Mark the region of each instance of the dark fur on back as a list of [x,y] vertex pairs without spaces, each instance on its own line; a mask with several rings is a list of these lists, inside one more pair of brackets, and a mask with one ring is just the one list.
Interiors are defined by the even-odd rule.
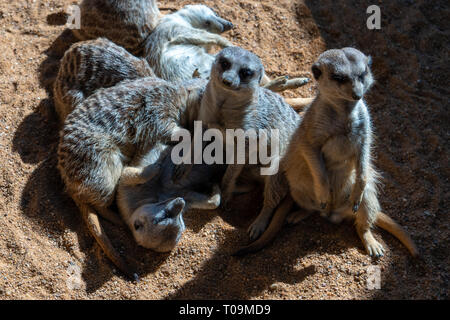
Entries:
[[54,87],[54,94],[55,108],[62,122],[73,109],[76,105],[91,95],[97,89],[111,87],[122,81],[127,79],[131,80],[155,75],[146,60],[137,58],[121,47],[104,38],[100,38],[95,40],[80,42],[73,45],[65,54],[62,60]]
[[142,43],[151,33],[159,21],[160,15],[156,0],[83,0],[80,6],[81,12],[81,29],[75,29],[74,34],[81,40],[86,40],[95,39],[99,37],[104,37],[123,47],[131,53],[138,56],[142,51]]

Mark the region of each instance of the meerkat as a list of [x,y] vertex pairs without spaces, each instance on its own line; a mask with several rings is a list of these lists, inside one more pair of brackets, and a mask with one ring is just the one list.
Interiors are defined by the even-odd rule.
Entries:
[[74,35],[80,40],[89,40],[104,37],[123,47],[131,53],[135,55],[141,55],[144,41],[147,39],[162,17],[157,5],[157,0],[83,0],[80,6],[81,20],[81,28],[73,30]]
[[[379,177],[372,160],[372,126],[368,108],[363,98],[374,82],[370,67],[372,59],[355,48],[332,49],[322,53],[312,67],[313,74],[318,83],[319,94],[304,114],[301,122],[292,139],[285,157],[283,166],[289,184],[291,196],[301,209],[288,215],[287,222],[296,223],[314,212],[318,212],[333,222],[338,223],[345,219],[354,219],[357,232],[368,254],[377,257],[383,256],[384,248],[373,236],[371,230],[373,226],[378,226],[388,231],[398,238],[408,249],[413,256],[418,256],[417,248],[407,233],[393,220],[382,212],[377,197],[377,184]],[[250,252],[261,247],[270,240],[281,226],[287,211],[275,213],[273,225],[259,243],[252,244],[241,252]]]
[[234,25],[230,22],[220,17],[211,9],[204,5],[188,5],[175,12],[164,16],[151,34],[145,42],[145,51],[144,55],[154,70],[157,76],[169,81],[184,80],[191,79],[195,72],[201,78],[207,79],[214,59],[214,55],[207,53],[214,44],[220,47],[232,46],[231,42],[218,34],[231,29]]
[[190,209],[213,210],[220,206],[220,190],[217,183],[223,171],[221,165],[194,165],[189,174],[180,179],[174,180],[175,167],[170,156],[172,148],[165,144],[159,143],[151,151],[136,163],[131,162],[130,166],[123,170],[119,183],[116,199],[121,216],[130,229],[137,243],[142,246],[160,252],[167,252],[172,250],[178,242],[185,228],[183,218],[183,212]]
[[[210,48],[215,45],[224,48],[233,44],[219,34],[234,28],[232,23],[220,17],[211,9],[204,5],[187,5],[178,11],[163,17],[160,22],[145,43],[145,54],[146,58],[158,77],[171,81],[191,79],[195,75],[200,78],[209,79],[211,68],[215,60],[215,55],[209,53]],[[260,84],[271,90],[278,92],[303,86],[310,80],[306,78],[298,78],[290,79],[282,77],[272,80],[264,73]],[[311,102],[310,98],[297,98],[288,100],[294,108],[299,109]]]
[[113,200],[123,168],[133,159],[145,156],[157,143],[170,143],[172,135],[180,130],[179,123],[191,123],[189,104],[199,104],[196,83],[204,83],[200,80],[191,80],[189,86],[172,83],[156,78],[144,78],[133,81],[126,80],[113,87],[98,90],[80,104],[67,116],[60,134],[60,141],[58,147],[58,168],[68,193],[78,206],[89,229],[109,258],[126,274],[131,277],[135,274],[115,250],[101,226],[98,214],[116,223],[117,217],[108,208]]
[[[260,81],[264,74],[264,68],[260,59],[252,53],[238,47],[228,47],[219,52],[212,67],[210,79],[208,83],[202,100],[198,118],[211,127],[216,127],[222,131],[228,129],[256,130],[260,129],[268,131],[272,129],[278,129],[279,135],[279,159],[286,151],[288,142],[295,130],[300,119],[299,115],[285,102],[281,96],[260,86]],[[247,178],[264,183],[264,201],[263,208],[258,216],[248,229],[249,234],[252,239],[256,238],[263,232],[271,218],[273,211],[288,193],[288,184],[281,172],[265,176],[260,175],[260,165],[229,164],[221,182],[222,200],[225,204],[231,197],[236,188],[236,182],[243,172]],[[268,147],[270,148],[273,139],[268,133]]]
[[131,80],[146,77],[150,77],[155,76],[152,70],[145,59],[137,58],[124,49],[105,38],[99,38],[95,40],[86,41],[75,43],[65,54],[61,62],[59,71],[54,86],[54,97],[55,109],[62,123],[68,114],[75,108],[75,106],[91,95],[97,89],[111,87],[122,81],[127,79]]

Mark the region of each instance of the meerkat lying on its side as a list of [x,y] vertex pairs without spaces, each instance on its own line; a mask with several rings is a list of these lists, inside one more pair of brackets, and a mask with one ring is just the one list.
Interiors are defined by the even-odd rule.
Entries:
[[[371,59],[354,48],[328,50],[320,55],[318,61],[313,65],[312,70],[319,87],[319,94],[310,107],[306,110],[301,123],[292,139],[283,165],[293,199],[300,206],[300,210],[289,215],[286,219],[292,223],[296,223],[313,212],[319,212],[337,224],[346,218],[355,219],[356,230],[370,256],[383,256],[384,248],[372,235],[371,228],[375,225],[387,230],[399,239],[408,249],[413,256],[419,255],[416,247],[407,233],[394,221],[382,212],[377,197],[377,188],[378,174],[373,165],[371,153],[372,143],[372,126],[369,112],[366,104],[362,98],[372,85],[373,80],[370,68]],[[272,237],[281,226],[286,210],[278,218],[276,214],[273,220],[277,227],[271,228],[271,234],[263,236],[266,241]]]
[[143,49],[142,44],[155,28],[162,16],[158,8],[156,0],[83,0],[80,6],[81,16],[81,28],[72,31],[79,40],[89,40],[104,37],[123,47],[131,53],[135,55],[140,55]]
[[199,98],[194,84],[191,88],[155,78],[145,78],[132,81],[125,80],[114,87],[98,90],[74,109],[67,117],[60,133],[60,140],[58,148],[58,168],[69,194],[78,206],[89,229],[109,258],[127,275],[132,277],[133,273],[113,247],[101,226],[97,213],[112,221],[117,219],[116,215],[107,209],[112,202],[122,170],[131,160],[144,156],[158,143],[170,143],[172,134],[176,133],[181,122],[191,123],[188,104],[198,102]]
[[220,188],[214,183],[222,173],[222,166],[216,165],[194,165],[189,174],[178,180],[174,181],[174,172],[175,166],[170,157],[172,148],[162,144],[158,144],[134,166],[133,162],[123,170],[119,183],[117,194],[117,204],[123,219],[129,227],[139,245],[160,252],[166,252],[172,250],[178,242],[185,228],[182,215],[184,211],[191,209],[214,210],[220,205]]
[[[260,86],[260,81],[264,74],[264,69],[261,61],[256,55],[238,47],[228,47],[218,53],[211,71],[211,76],[203,97],[198,118],[202,120],[205,124],[223,130],[230,129],[255,130],[262,129],[268,133],[268,148],[271,149],[272,139],[270,129],[278,129],[279,135],[279,157],[281,158],[286,151],[288,143],[297,126],[300,119],[299,115],[285,102],[281,96]],[[281,172],[265,176],[260,175],[260,165],[229,164],[222,181],[222,198],[225,204],[235,190],[237,179],[243,172],[257,181],[264,183],[264,203],[263,208],[257,219],[253,222],[248,230],[251,238],[256,238],[263,232],[271,218],[273,211],[288,193],[288,184]],[[248,149],[245,156],[248,156]]]
[[61,62],[59,71],[54,86],[54,95],[55,109],[62,123],[68,114],[75,108],[75,106],[91,95],[97,89],[111,87],[122,81],[127,79],[131,80],[155,75],[145,59],[140,59],[133,56],[129,52],[105,38],[100,38],[95,40],[79,42],[73,45],[65,54]]

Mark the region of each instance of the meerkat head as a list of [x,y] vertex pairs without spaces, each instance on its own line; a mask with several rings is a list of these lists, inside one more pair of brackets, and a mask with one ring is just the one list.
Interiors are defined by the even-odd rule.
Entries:
[[349,47],[341,49],[336,49],[328,50],[321,54],[316,62],[312,65],[312,72],[317,82],[318,80],[320,94],[328,97],[331,99],[341,99],[349,101],[357,101],[361,99],[374,82],[370,68],[371,64],[371,57],[365,55],[357,49]]
[[138,244],[146,248],[159,252],[170,252],[177,244],[185,228],[184,222],[182,216],[185,206],[185,201],[181,198],[177,198],[154,204],[146,204],[136,209],[132,215],[130,225],[134,238]]
[[236,92],[240,94],[247,92],[252,93],[258,88],[263,75],[264,75],[264,67],[259,57],[252,53],[239,47],[228,47],[217,53],[211,72],[210,80],[216,88],[220,88],[230,93]]
[[182,16],[192,27],[205,30],[209,32],[219,34],[232,29],[234,25],[230,22],[220,17],[210,8],[204,5],[187,5],[177,12]]

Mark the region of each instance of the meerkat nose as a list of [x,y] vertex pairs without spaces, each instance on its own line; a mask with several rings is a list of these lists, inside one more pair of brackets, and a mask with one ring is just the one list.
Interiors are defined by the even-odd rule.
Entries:
[[230,87],[232,86],[232,81],[227,79],[223,79],[222,81],[225,86]]
[[183,198],[179,197],[175,199],[171,201],[170,201],[166,208],[166,213],[168,217],[174,218],[178,216],[182,212],[185,207],[185,203],[186,204]]
[[227,21],[224,23],[224,31],[228,31],[232,29],[233,29],[234,26],[231,22]]
[[358,93],[353,92],[352,97],[354,100],[360,100],[362,97],[362,95]]

